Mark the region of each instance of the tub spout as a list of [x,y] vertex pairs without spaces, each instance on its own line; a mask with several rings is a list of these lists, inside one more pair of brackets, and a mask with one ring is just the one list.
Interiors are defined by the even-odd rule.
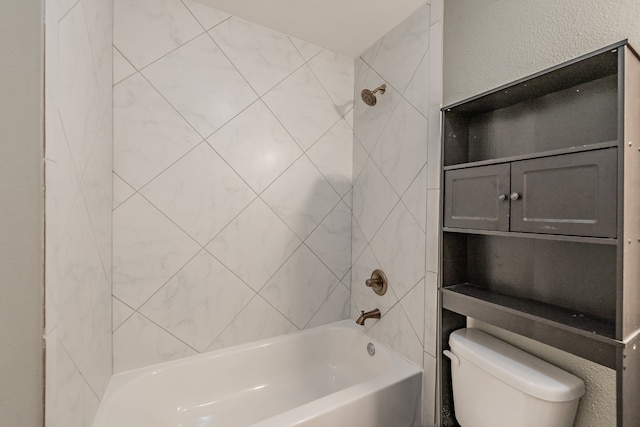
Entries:
[[361,315],[359,317],[355,322],[359,325],[364,325],[366,319],[372,318],[375,319],[380,319],[381,315],[380,310],[376,308],[376,309],[367,312],[361,311]]

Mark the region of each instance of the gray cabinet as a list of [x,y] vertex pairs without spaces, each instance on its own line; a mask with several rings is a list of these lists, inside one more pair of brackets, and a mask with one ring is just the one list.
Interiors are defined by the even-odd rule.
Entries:
[[481,166],[446,170],[444,174],[444,227],[456,228],[579,236],[604,237],[616,238],[617,164],[617,148],[609,148]]
[[[467,100],[443,108],[441,268],[439,288],[439,350],[447,350],[449,333],[466,326],[467,316],[514,332],[615,370],[617,427],[640,427],[640,305],[640,58],[625,41]],[[440,426],[457,426],[452,398],[449,359],[439,357]]]

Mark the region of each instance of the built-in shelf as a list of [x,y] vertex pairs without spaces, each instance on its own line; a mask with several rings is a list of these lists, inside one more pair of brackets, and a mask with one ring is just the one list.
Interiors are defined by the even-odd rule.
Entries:
[[464,228],[442,227],[444,232],[481,235],[509,237],[545,240],[563,241],[580,243],[584,243],[604,245],[611,245],[615,246],[617,243],[617,239],[613,238],[603,238],[576,236],[530,233],[515,232],[507,231],[500,231]]
[[507,163],[516,161],[547,157],[555,156],[559,155],[576,153],[601,149],[617,147],[619,141],[615,140],[600,143],[577,146],[554,150],[550,150],[533,154],[529,154],[505,157],[501,158],[463,163],[456,164],[442,167],[445,171],[450,170],[481,166],[503,163]]
[[468,283],[441,288],[443,308],[490,323],[510,331],[528,336],[542,342],[612,368],[616,367],[616,350],[625,344],[615,339],[615,322],[604,320],[579,312],[529,299],[502,294]]

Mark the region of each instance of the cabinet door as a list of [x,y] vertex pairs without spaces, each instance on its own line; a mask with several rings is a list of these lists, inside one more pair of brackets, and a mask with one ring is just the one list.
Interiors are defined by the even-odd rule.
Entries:
[[616,237],[617,161],[617,148],[604,149],[515,162],[511,166],[511,231],[598,237]]
[[444,226],[449,227],[509,231],[509,178],[510,166],[508,163],[451,170],[445,171],[444,217]]

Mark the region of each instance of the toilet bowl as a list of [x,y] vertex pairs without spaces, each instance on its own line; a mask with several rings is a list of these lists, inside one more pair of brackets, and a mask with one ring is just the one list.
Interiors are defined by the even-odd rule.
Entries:
[[585,391],[583,380],[563,370],[477,329],[465,328],[453,332],[449,339],[450,350],[444,352],[451,360],[452,380],[455,415],[459,424],[464,427],[572,427],[579,400]]

